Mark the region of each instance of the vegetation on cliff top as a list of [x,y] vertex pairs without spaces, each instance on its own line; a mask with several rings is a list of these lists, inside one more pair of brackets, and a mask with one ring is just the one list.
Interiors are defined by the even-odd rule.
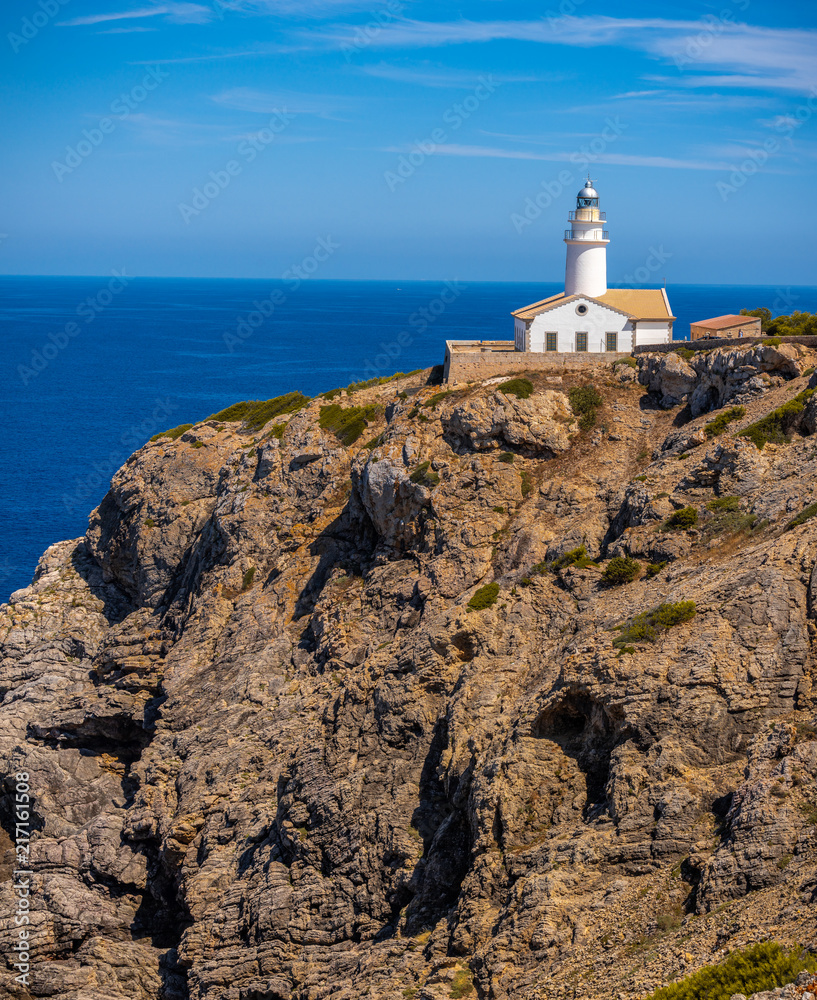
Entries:
[[533,393],[534,389],[533,385],[528,379],[522,378],[513,378],[497,386],[497,390],[507,395],[513,395],[518,398],[525,399],[530,397]]
[[739,314],[761,318],[761,327],[764,333],[768,332],[769,336],[777,338],[789,336],[817,336],[817,313],[811,313],[804,311],[795,311],[789,315],[783,315],[773,318],[770,310],[766,306],[751,310],[742,309]]
[[310,400],[300,392],[295,391],[265,401],[253,400],[238,402],[223,410],[210,416],[207,420],[236,423],[240,423],[249,430],[258,430],[275,417],[293,413],[307,405]]
[[163,438],[169,438],[172,440],[176,440],[180,437],[187,431],[191,429],[193,425],[188,423],[189,424],[183,424],[173,429],[163,432],[158,433],[150,438],[151,443]]
[[735,994],[741,993],[747,997],[754,993],[770,990],[793,981],[802,970],[817,972],[817,956],[810,953],[801,959],[798,948],[786,952],[777,942],[767,941],[733,953],[723,962],[718,965],[702,968],[679,982],[660,989],[649,996],[646,1000],[728,1000]]
[[376,419],[378,412],[377,405],[343,407],[338,404],[334,403],[321,407],[319,418],[319,426],[324,430],[331,432],[340,442],[348,447],[358,440],[369,423]]

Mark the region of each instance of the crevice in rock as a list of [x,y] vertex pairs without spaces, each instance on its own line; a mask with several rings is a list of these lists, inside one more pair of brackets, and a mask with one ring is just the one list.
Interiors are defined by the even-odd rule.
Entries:
[[614,748],[635,735],[621,717],[616,717],[608,708],[586,694],[569,692],[563,694],[557,703],[544,710],[532,726],[532,735],[556,743],[568,757],[573,758],[584,775],[586,786],[586,799],[583,809],[583,819],[589,823],[608,809],[606,789],[610,773],[610,757]]

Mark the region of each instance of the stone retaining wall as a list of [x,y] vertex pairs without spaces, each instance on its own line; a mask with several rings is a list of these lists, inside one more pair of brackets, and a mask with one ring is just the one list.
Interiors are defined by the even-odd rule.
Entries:
[[[570,353],[548,352],[518,352],[511,349],[490,351],[446,349],[444,380],[449,383],[479,381],[495,376],[510,375],[516,372],[563,367],[574,367],[610,363],[627,356],[627,352],[584,352]],[[509,347],[513,349],[513,342],[508,342]]]
[[[698,351],[708,350],[718,347],[740,348],[744,346],[767,343],[771,339],[778,338],[760,337],[730,338],[706,339],[691,341],[674,341],[668,344],[636,346],[633,350],[634,355],[645,353],[667,353],[678,348],[683,348]],[[794,343],[813,348],[817,348],[817,337],[811,336],[792,336],[780,338],[782,344]]]

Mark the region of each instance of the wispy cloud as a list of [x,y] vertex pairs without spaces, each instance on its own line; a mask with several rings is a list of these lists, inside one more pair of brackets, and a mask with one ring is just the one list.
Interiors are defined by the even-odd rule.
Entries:
[[478,86],[481,76],[488,76],[500,83],[534,83],[559,82],[568,78],[564,74],[550,73],[534,75],[513,75],[488,73],[481,70],[466,71],[425,63],[418,66],[403,66],[380,62],[379,64],[362,67],[361,72],[369,76],[398,83],[411,84],[433,88],[472,88]]
[[[732,168],[724,161],[621,154],[615,153],[602,153],[594,157],[594,163],[614,165],[658,168],[704,170],[720,171]],[[471,145],[443,144],[436,149],[435,155],[441,155],[461,157],[477,157],[556,162],[574,162],[577,154],[562,152],[538,152]],[[383,151],[405,153],[407,149],[390,147]]]
[[332,118],[348,107],[349,101],[336,95],[318,95],[281,90],[272,92],[257,90],[246,87],[236,87],[211,96],[211,100],[218,105],[236,110],[270,115],[282,111],[293,114]]
[[[817,31],[809,29],[781,29],[742,24],[731,19],[687,20],[652,18],[617,18],[600,15],[562,17],[556,30],[546,19],[510,21],[470,21],[431,22],[405,19],[386,27],[368,42],[372,48],[401,49],[482,43],[502,40],[585,48],[609,45],[633,49],[674,64],[677,85],[806,91],[817,85]],[[309,32],[312,43],[340,46],[352,40],[349,26],[336,26],[320,32]],[[707,44],[698,42],[703,33]]]
[[158,29],[154,27],[140,26],[132,26],[128,27],[124,27],[99,30],[97,34],[103,35],[140,33],[157,31]]
[[[269,15],[289,18],[295,16],[306,18],[318,18],[331,17],[341,13],[371,10],[373,0],[213,0],[215,6],[220,12],[220,16],[231,14],[260,15]],[[406,0],[402,0],[401,6],[405,6]]]
[[178,2],[179,3],[157,4],[151,6],[122,11],[116,11],[82,16],[59,22],[63,26],[85,26],[119,20],[136,19],[159,16],[166,16],[172,20],[183,23],[201,23],[211,20],[215,15],[214,8],[194,3]]

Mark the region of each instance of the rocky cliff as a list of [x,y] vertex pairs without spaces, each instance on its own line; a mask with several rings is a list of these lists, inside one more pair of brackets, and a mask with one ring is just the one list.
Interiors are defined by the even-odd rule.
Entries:
[[[815,357],[804,348],[763,348],[680,359],[646,355],[638,363],[535,374],[509,388],[500,379],[439,389],[423,373],[310,401],[240,408],[147,444],[117,473],[84,538],[55,544],[43,555],[33,583],[0,609],[0,755],[4,775],[0,933],[9,963],[15,928],[15,774],[27,774],[32,796],[31,967],[28,985],[10,984],[3,995],[68,1000],[332,1000],[635,998],[749,943],[771,937],[789,946],[812,943],[817,892],[817,732],[812,688],[817,598],[817,518],[808,518],[817,484]],[[767,439],[740,434],[766,417]],[[601,405],[575,392],[592,383]]]

